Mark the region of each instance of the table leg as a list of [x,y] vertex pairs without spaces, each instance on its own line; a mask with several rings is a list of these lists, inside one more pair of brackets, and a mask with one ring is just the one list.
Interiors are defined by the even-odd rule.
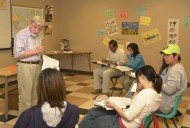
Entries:
[[90,75],[92,71],[91,70],[91,62],[90,53],[87,53],[88,65],[89,65]]
[[74,65],[74,55],[72,54],[70,55],[71,59],[71,63],[72,71],[72,75],[74,73],[73,69]]
[[8,79],[9,78],[5,77],[5,102],[4,100],[5,106],[5,113],[4,111],[5,115],[5,120],[8,120]]

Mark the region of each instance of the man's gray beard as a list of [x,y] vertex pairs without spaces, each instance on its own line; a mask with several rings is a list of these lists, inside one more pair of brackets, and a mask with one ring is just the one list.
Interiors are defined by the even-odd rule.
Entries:
[[31,34],[32,37],[35,38],[39,35],[36,34]]

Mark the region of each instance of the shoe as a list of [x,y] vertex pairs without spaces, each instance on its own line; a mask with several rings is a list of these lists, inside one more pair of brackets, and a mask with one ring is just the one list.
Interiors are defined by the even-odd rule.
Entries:
[[102,89],[97,89],[93,91],[92,90],[91,94],[98,94],[102,93]]
[[98,95],[95,99],[98,103],[99,102],[103,100],[108,100],[109,97],[108,96],[104,94],[102,94]]
[[181,116],[182,114],[178,109],[177,112],[175,116]]
[[105,95],[109,97],[109,93],[102,93],[102,95]]

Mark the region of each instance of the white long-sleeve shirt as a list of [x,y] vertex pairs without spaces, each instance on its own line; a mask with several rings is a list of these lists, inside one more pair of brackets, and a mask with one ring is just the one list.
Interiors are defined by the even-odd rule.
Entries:
[[124,113],[127,119],[131,121],[127,121],[123,119],[122,120],[123,124],[128,128],[139,128],[140,125],[142,121],[146,114],[156,111],[160,105],[161,99],[162,98],[161,94],[158,94],[155,90],[151,88],[146,88],[148,89],[144,89],[137,94],[132,101],[130,106]]
[[125,51],[120,50],[122,49],[117,48],[115,52],[113,52],[110,50],[106,59],[109,60],[117,62],[120,62],[125,63],[126,61],[126,56],[124,52]]

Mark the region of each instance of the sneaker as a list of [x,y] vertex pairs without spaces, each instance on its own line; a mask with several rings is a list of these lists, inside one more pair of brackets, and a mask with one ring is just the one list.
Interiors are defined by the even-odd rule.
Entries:
[[182,114],[178,109],[177,112],[175,116],[181,116]]
[[98,94],[102,93],[102,89],[99,89],[92,91],[91,94]]
[[95,99],[98,103],[99,102],[103,100],[108,100],[109,97],[108,96],[104,94],[102,94],[98,95]]

